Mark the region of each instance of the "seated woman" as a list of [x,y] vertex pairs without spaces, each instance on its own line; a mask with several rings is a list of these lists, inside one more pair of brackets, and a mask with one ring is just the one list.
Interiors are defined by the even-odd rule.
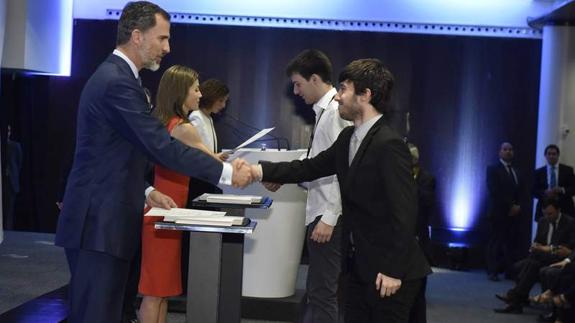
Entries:
[[[139,313],[141,323],[152,323],[166,322],[167,312],[167,297],[174,296],[182,294],[181,271],[181,243],[182,235],[181,231],[155,230],[154,222],[160,221],[162,217],[144,217],[142,232],[142,260],[139,290],[143,297]],[[187,117],[190,111],[198,109],[201,96],[199,86],[198,73],[191,68],[175,65],[166,70],[160,81],[157,93],[156,108],[153,113],[167,128],[173,137],[190,146],[200,149],[218,159],[220,158],[215,155],[200,142],[198,131],[189,122]],[[156,164],[155,168],[154,187],[165,194],[172,198],[178,207],[184,207],[188,196],[189,177],[175,172]]]

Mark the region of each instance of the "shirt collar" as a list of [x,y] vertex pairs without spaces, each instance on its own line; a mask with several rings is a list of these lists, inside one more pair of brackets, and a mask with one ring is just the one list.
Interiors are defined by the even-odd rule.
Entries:
[[137,68],[133,62],[123,53],[119,50],[118,49],[114,49],[113,54],[120,57],[121,58],[128,63],[129,66],[133,73],[135,78],[138,79],[139,77],[139,73]]
[[354,134],[360,142],[362,141],[372,127],[382,116],[382,114],[378,114],[378,115],[365,122],[354,130]]
[[506,167],[510,167],[512,166],[511,163],[508,163],[506,162],[500,158],[501,159],[499,159],[502,164]]
[[317,116],[317,114],[319,114],[322,109],[326,109],[333,99],[336,94],[337,94],[337,91],[333,86],[329,91],[324,94],[312,107]]

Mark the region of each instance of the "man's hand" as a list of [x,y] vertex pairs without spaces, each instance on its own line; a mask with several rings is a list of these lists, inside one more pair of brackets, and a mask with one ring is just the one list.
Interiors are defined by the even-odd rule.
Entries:
[[401,286],[401,280],[390,277],[380,273],[378,273],[375,282],[376,288],[380,293],[380,297],[384,297],[394,295]]
[[334,228],[334,226],[329,225],[325,223],[320,220],[316,225],[311,235],[310,239],[318,243],[324,243],[330,241]]
[[561,257],[568,257],[572,252],[573,251],[569,248],[565,246],[561,245],[560,245],[556,248],[555,253],[555,254]]
[[61,211],[63,207],[63,202],[56,202],[56,204],[59,210]]
[[563,260],[562,261],[551,264],[550,267],[557,267],[561,268],[561,269],[565,267],[569,262],[569,261],[565,259]]
[[177,207],[176,203],[174,202],[172,198],[156,190],[151,191],[146,199],[146,204],[151,207],[158,207],[170,210],[173,207]]
[[281,188],[282,184],[266,182],[262,182],[262,184],[268,191],[275,192],[280,188]]
[[232,182],[232,186],[236,188],[244,188],[252,182],[251,168],[249,164],[243,159],[237,158],[232,161],[231,164],[233,167]]

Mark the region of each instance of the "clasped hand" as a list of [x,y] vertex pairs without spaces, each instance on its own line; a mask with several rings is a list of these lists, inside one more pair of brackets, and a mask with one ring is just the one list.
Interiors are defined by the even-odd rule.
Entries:
[[249,163],[243,159],[239,158],[235,158],[231,163],[233,168],[232,181],[232,186],[236,188],[244,188],[253,182],[254,178],[252,175],[251,167]]

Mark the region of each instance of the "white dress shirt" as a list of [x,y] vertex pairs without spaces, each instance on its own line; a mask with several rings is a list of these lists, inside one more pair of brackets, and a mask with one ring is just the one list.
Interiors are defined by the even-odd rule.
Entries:
[[[231,164],[224,162],[221,175],[219,180],[219,184],[229,185],[233,184],[232,183],[233,168]],[[113,54],[123,59],[127,63],[134,74],[134,76],[137,80],[139,77],[138,69],[135,64],[123,53],[117,49],[113,50]],[[147,199],[149,194],[155,189],[151,186],[145,190],[145,195]]]
[[[352,125],[352,123],[344,120],[340,117],[338,110],[338,103],[333,99],[337,93],[336,88],[332,88],[313,105],[313,109],[316,115],[316,123],[313,140],[308,158],[313,158],[323,151],[330,147],[336,140],[341,131],[346,127]],[[342,212],[340,190],[338,181],[336,175],[322,178],[310,182],[308,186],[308,194],[306,208],[306,225],[310,224],[316,217],[321,215],[321,221],[326,224],[334,226],[337,222],[339,216]]]
[[192,112],[189,116],[190,123],[197,129],[202,141],[207,148],[213,153],[217,153],[217,137],[215,131],[212,117],[205,114],[201,110],[197,110]]

